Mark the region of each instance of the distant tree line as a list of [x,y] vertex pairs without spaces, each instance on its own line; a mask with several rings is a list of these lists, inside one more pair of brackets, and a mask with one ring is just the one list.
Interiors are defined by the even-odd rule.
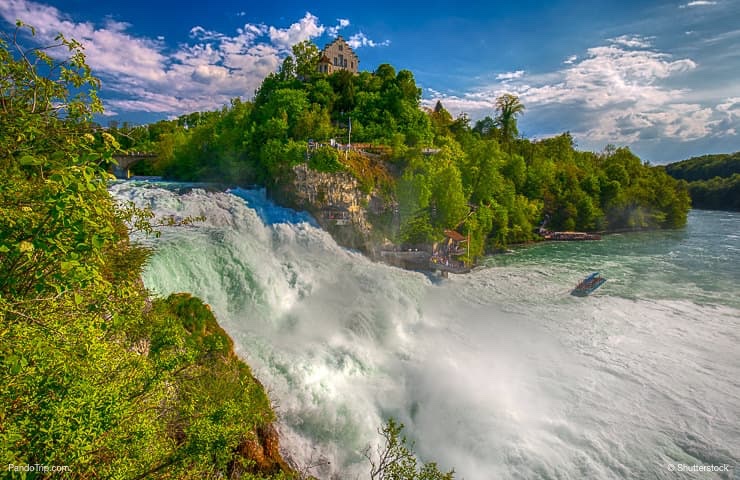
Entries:
[[727,210],[740,211],[740,151],[730,154],[716,154],[690,158],[690,159],[666,165],[665,169],[668,174],[675,178],[687,181],[693,207],[703,209]]

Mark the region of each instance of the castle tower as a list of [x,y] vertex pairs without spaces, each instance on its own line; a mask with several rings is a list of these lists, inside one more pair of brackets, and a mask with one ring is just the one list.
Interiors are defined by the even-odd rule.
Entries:
[[334,40],[325,46],[321,54],[318,67],[319,72],[327,74],[331,74],[339,70],[348,70],[357,75],[359,68],[359,59],[347,42],[340,35]]

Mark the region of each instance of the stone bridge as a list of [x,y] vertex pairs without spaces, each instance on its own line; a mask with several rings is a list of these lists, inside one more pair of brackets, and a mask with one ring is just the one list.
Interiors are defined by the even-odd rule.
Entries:
[[112,172],[118,179],[128,179],[130,176],[130,168],[135,164],[143,160],[155,158],[157,154],[146,152],[131,152],[115,155],[112,156],[119,164],[113,167]]

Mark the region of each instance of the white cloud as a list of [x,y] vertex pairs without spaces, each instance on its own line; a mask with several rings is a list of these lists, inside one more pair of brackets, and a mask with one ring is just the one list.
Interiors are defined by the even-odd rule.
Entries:
[[189,33],[189,36],[194,39],[203,41],[214,40],[218,40],[224,37],[224,35],[218,32],[207,30],[200,26],[192,27]]
[[104,72],[114,75],[128,76],[132,68],[136,69],[135,76],[147,81],[163,81],[164,73],[160,66],[166,61],[160,50],[162,46],[155,40],[136,38],[126,32],[130,24],[108,20],[98,29],[90,22],[76,23],[54,7],[23,0],[9,0],[0,5],[0,15],[12,24],[17,19],[33,22],[40,42],[52,44],[56,35],[61,31],[69,38],[73,38],[85,45],[85,53],[91,66],[98,72]]
[[318,18],[310,13],[308,11],[301,20],[284,29],[280,29],[273,27],[269,27],[268,33],[271,41],[277,46],[284,49],[289,50],[291,46],[302,41],[311,39],[319,36],[323,34],[326,28],[318,23]]
[[431,107],[439,99],[452,114],[466,112],[474,118],[495,114],[495,98],[504,93],[511,93],[519,96],[529,115],[536,117],[551,115],[559,124],[561,130],[570,130],[579,142],[594,145],[609,143],[630,143],[660,138],[687,141],[713,136],[728,135],[737,127],[740,116],[740,98],[731,98],[717,106],[688,101],[690,90],[669,85],[680,84],[681,76],[697,68],[697,64],[689,58],[675,58],[650,46],[649,37],[624,36],[609,39],[609,44],[588,49],[583,57],[570,56],[561,70],[544,74],[511,72],[497,75],[496,82],[462,94],[434,94],[425,103]]
[[518,71],[511,72],[501,73],[496,76],[496,80],[500,80],[504,81],[517,79],[522,78],[525,72],[522,70],[516,70]]
[[343,19],[339,18],[341,19],[337,19],[338,24],[332,27],[327,27],[327,35],[333,38],[335,38],[339,35],[339,31],[349,26],[351,22],[347,19]]
[[733,121],[740,118],[740,97],[733,97],[725,100],[725,102],[720,104],[716,107],[718,111],[725,115],[729,121]]
[[718,3],[716,1],[702,0],[696,0],[690,2],[686,4],[680,5],[679,9],[680,8],[683,8],[701,6],[710,6],[715,5]]
[[376,42],[370,39],[363,33],[359,31],[359,33],[352,35],[346,42],[354,49],[361,47],[375,47],[386,46],[390,45],[390,41],[386,40],[382,42]]
[[653,37],[646,37],[638,35],[623,35],[618,37],[609,39],[609,41],[616,45],[631,48],[648,48],[652,46],[652,41]]
[[[2,0],[0,4],[0,17],[14,24],[17,18],[32,22],[37,28],[37,42],[50,45],[58,32],[78,40],[84,45],[88,63],[102,82],[101,96],[109,114],[133,111],[159,113],[169,117],[194,111],[212,110],[228,103],[234,97],[251,97],[266,75],[277,70],[292,44],[319,36],[327,30],[311,12],[286,28],[247,23],[230,34],[210,30],[198,25],[192,27],[189,32],[190,41],[173,48],[165,44],[163,35],[152,39],[138,37],[131,33],[131,24],[107,18],[98,25],[91,22],[77,22],[57,8],[27,0]],[[336,30],[347,27],[350,20],[337,18]],[[366,39],[365,45],[377,45]],[[64,56],[67,52],[59,51],[58,56]]]
[[195,81],[205,84],[209,84],[221,81],[225,79],[229,76],[229,70],[223,67],[215,65],[197,65],[190,77]]

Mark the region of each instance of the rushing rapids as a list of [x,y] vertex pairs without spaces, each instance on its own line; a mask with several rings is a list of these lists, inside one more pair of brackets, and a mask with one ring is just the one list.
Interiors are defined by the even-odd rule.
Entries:
[[[368,469],[360,452],[377,438],[376,430],[390,415],[404,423],[422,461],[435,461],[468,480],[499,478],[732,478],[732,468],[740,464],[740,264],[740,215],[693,211],[686,231],[614,236],[600,242],[543,244],[489,259],[470,274],[441,281],[367,260],[360,254],[341,248],[306,215],[279,207],[266,200],[262,192],[241,190],[213,193],[197,189],[180,192],[171,186],[122,182],[110,188],[115,197],[151,207],[158,215],[204,215],[207,221],[191,226],[163,230],[145,274],[146,286],[160,295],[187,290],[208,302],[246,360],[267,387],[279,413],[284,448],[301,465],[316,465],[310,472],[321,478],[352,478]],[[611,281],[591,298],[574,298],[568,288],[592,268],[599,268]],[[670,471],[684,465],[729,465],[730,472],[677,474]]]

